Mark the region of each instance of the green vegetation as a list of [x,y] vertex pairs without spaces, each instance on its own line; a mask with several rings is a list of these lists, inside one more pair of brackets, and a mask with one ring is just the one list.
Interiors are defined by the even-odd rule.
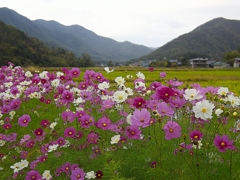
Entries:
[[216,60],[222,60],[225,52],[234,50],[239,48],[240,36],[240,21],[236,20],[229,20],[222,18],[216,18],[198,27],[192,31],[188,33],[184,34],[173,40],[149,54],[138,58],[142,60],[154,59],[159,60],[163,60],[165,57],[169,59],[191,58],[202,57],[208,57],[212,58]]
[[28,37],[25,33],[19,30],[0,21],[0,65],[6,65],[9,61],[13,62],[16,66],[23,66],[58,67],[71,67],[75,66],[82,67],[87,67],[94,66],[91,57],[87,54],[83,52],[82,57],[77,58],[73,53],[65,50],[61,48],[50,48],[38,39],[32,37]]

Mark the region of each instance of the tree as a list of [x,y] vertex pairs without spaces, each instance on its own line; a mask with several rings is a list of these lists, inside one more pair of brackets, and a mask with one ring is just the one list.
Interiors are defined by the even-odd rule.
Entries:
[[109,67],[113,67],[114,65],[112,61],[110,61],[112,60],[108,61],[107,66]]

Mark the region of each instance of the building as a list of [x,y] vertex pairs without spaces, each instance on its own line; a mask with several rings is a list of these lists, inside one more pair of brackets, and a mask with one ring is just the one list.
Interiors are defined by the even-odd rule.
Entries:
[[156,60],[146,60],[144,61],[140,61],[140,66],[145,67],[149,67],[149,64],[154,61]]
[[224,62],[220,62],[222,61],[213,63],[213,68],[229,68],[230,66],[230,65]]
[[240,67],[240,58],[236,58],[234,59],[234,63],[233,67],[238,68]]
[[169,60],[169,62],[171,65],[172,66],[179,66],[183,64],[177,60]]
[[208,58],[203,59],[205,58],[196,58],[194,59],[190,59],[190,63],[193,69],[194,68],[206,68],[209,66],[207,64]]

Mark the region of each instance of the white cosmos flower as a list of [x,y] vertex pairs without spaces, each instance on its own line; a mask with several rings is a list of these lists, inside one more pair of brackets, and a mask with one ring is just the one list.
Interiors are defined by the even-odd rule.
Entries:
[[125,76],[129,79],[134,78],[132,77],[134,76],[130,75]]
[[197,94],[200,92],[195,89],[186,89],[185,92],[186,93],[182,95],[184,96],[186,100],[192,101],[198,99],[200,99],[204,96]]
[[60,80],[58,79],[54,79],[51,83],[52,86],[54,87],[58,87],[60,83]]
[[26,71],[25,74],[26,77],[32,77],[33,76],[31,72],[30,71]]
[[145,79],[145,75],[143,73],[139,72],[136,74],[138,78]]
[[114,71],[114,67],[111,71],[109,68],[110,67],[105,67],[104,70],[108,73],[110,73]]
[[224,101],[230,102],[232,106],[232,107],[236,107],[240,105],[240,98],[237,97],[233,95],[228,95],[224,100]]
[[125,91],[116,91],[113,95],[113,100],[117,102],[118,103],[119,103],[123,102],[127,99],[128,95]]
[[51,180],[52,178],[52,177],[49,170],[45,170],[43,174],[42,173],[42,178],[46,180]]
[[222,109],[216,109],[215,112],[215,113],[218,117],[223,111]]
[[217,94],[221,95],[222,96],[226,96],[229,91],[228,87],[220,87],[217,92]]
[[215,107],[213,103],[212,103],[207,100],[202,100],[204,101],[197,102],[195,106],[193,106],[193,112],[195,113],[195,117],[198,118],[202,118],[200,119],[206,120],[210,118],[212,118],[212,112],[214,108]]
[[111,138],[111,142],[109,143],[114,144],[115,144],[119,142],[120,138],[120,135],[116,135]]
[[104,82],[98,84],[98,88],[102,90],[107,89],[111,86],[110,85],[109,82],[104,81]]
[[240,119],[235,122],[235,127],[237,131],[240,131]]
[[123,86],[125,82],[125,78],[124,78],[120,76],[120,77],[115,78],[115,81],[118,85]]
[[55,144],[48,147],[48,152],[50,152],[55,151],[58,147],[60,145],[57,144]]
[[40,73],[39,76],[41,79],[44,79],[48,77],[47,75],[48,71],[44,71]]
[[90,179],[95,179],[96,177],[95,173],[93,172],[95,171],[89,171],[91,172],[87,172],[85,176],[85,178]]
[[134,94],[132,89],[130,88],[126,88],[124,89],[125,91],[129,96]]
[[21,160],[21,161],[16,163],[12,166],[9,167],[12,168],[14,171],[14,173],[19,171],[26,167],[28,167],[29,162],[26,160]]
[[57,122],[54,122],[50,124],[50,128],[53,129],[54,129],[57,124]]

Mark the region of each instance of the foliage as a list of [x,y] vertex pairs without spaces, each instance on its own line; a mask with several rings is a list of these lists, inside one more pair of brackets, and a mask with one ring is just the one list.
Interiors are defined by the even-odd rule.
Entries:
[[232,66],[233,66],[234,62],[235,57],[236,58],[239,58],[240,56],[240,47],[236,50],[235,50],[228,52],[224,53],[224,61]]
[[182,35],[174,39],[151,53],[141,57],[137,60],[146,60],[150,59],[163,60],[165,56],[169,59],[178,59],[181,57],[188,59],[192,58],[201,57],[205,58],[206,57],[212,58],[216,60],[222,60],[225,52],[234,50],[239,48],[240,36],[240,31],[239,33],[240,26],[240,22],[237,20],[229,20],[222,18],[216,18],[198,27],[192,31],[188,33]]
[[[86,173],[82,179],[95,179],[136,180],[147,179],[151,180],[162,179],[239,179],[240,173],[238,166],[240,158],[239,150],[240,144],[239,138],[240,126],[240,98],[226,87],[217,87],[209,86],[205,88],[195,83],[186,85],[174,78],[170,79],[164,76],[155,78],[152,71],[145,75],[140,72],[136,73],[137,79],[130,79],[124,71],[108,73],[109,76],[120,75],[110,85],[108,79],[101,73],[90,70],[86,70],[80,82],[73,81],[79,78],[79,68],[68,69],[63,67],[62,72],[37,72],[33,74],[9,63],[9,66],[2,66],[0,73],[1,90],[0,95],[0,120],[1,125],[0,142],[0,156],[1,160],[0,175],[2,179],[12,178],[19,179],[27,179],[28,173],[33,171],[41,176],[48,170],[53,179],[72,179],[73,172],[77,169]],[[86,174],[92,172],[95,176],[90,178]],[[146,84],[152,77],[154,83]],[[208,104],[200,108],[203,102]],[[23,159],[25,164],[19,163]],[[223,140],[224,135],[228,137]]]
[[50,48],[44,44],[44,43],[37,39],[32,37],[28,37],[25,33],[19,30],[0,21],[0,65],[6,65],[8,62],[10,60],[17,65],[22,66],[58,67],[71,67],[75,66],[80,67],[90,67],[94,66],[91,57],[87,54],[83,52],[82,57],[77,58],[73,53],[65,50],[61,48],[53,48],[55,47]]

